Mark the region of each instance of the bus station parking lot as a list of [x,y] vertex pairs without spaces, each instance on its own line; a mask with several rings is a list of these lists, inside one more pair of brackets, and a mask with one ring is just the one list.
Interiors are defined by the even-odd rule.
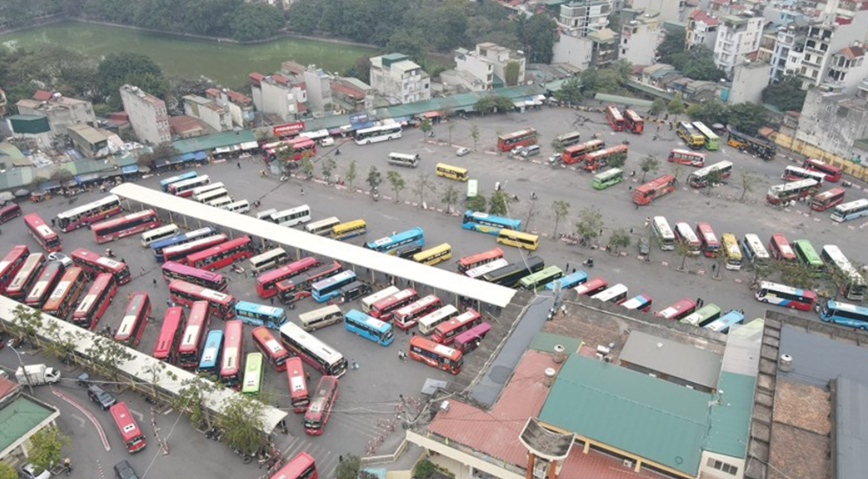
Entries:
[[[835,224],[826,213],[811,213],[806,203],[783,209],[767,206],[764,195],[769,185],[781,183],[780,174],[789,163],[782,155],[768,163],[723,146],[719,152],[706,152],[708,165],[724,159],[734,162],[734,172],[726,184],[711,189],[710,194],[685,186],[689,167],[680,167],[678,190],[644,208],[634,207],[629,188],[640,184],[639,160],[650,153],[661,161],[659,172],[648,172],[647,180],[673,169],[664,161],[670,149],[684,146],[666,126],[660,130],[660,140],[652,140],[657,128],[649,123],[644,134],[612,133],[601,114],[549,107],[540,111],[457,120],[434,126],[435,138],[427,138],[418,130],[405,130],[403,139],[363,146],[347,141],[318,150],[317,159],[341,149],[336,176],[344,176],[349,161],[357,161],[358,177],[353,184],[340,187],[294,178],[282,183],[272,175],[260,177],[264,164],[256,157],[219,163],[195,169],[224,183],[233,199],[261,200],[261,206],[248,214],[272,208],[281,210],[302,204],[310,205],[314,221],[335,215],[343,221],[363,218],[368,224],[368,234],[347,241],[356,245],[417,226],[424,229],[427,248],[447,241],[453,247],[453,259],[436,267],[454,270],[457,258],[496,247],[495,237],[461,229],[460,218],[445,213],[441,196],[450,180],[434,177],[434,164],[440,161],[469,169],[469,177],[479,181],[480,193],[488,197],[498,182],[519,201],[509,203],[510,216],[527,221],[530,207],[534,209],[528,229],[551,237],[554,225],[551,201],[564,200],[571,204],[570,215],[560,223],[558,232],[572,232],[577,211],[587,205],[601,209],[605,224],[601,244],[615,227],[630,229],[634,239],[625,256],[613,256],[600,249],[584,248],[545,238],[536,252],[549,265],[581,269],[580,262],[593,257],[595,267],[586,271],[590,277],[602,276],[611,284],[624,283],[629,289],[628,298],[643,292],[654,299],[653,312],[681,298],[701,298],[724,309],[743,309],[748,318],[762,317],[765,306],[755,301],[748,287],[750,271],[723,271],[721,280],[712,279],[712,260],[702,257],[686,259],[687,273],[677,271],[682,259],[672,252],[662,252],[652,240],[650,263],[637,260],[639,239],[648,236],[646,217],[662,215],[670,221],[709,222],[718,235],[730,231],[740,238],[746,233],[756,233],[765,241],[777,231],[791,240],[807,238],[819,249],[824,244],[837,244],[854,263],[864,264],[864,221]],[[450,381],[451,375],[412,361],[401,362],[397,350],[406,351],[409,336],[396,329],[395,344],[385,348],[346,331],[340,324],[318,330],[314,335],[360,365],[342,378],[336,408],[322,437],[305,436],[299,415],[290,414],[287,421],[291,436],[277,435],[279,449],[291,451],[312,450],[322,470],[334,469],[339,455],[364,455],[367,443],[381,434],[387,422],[396,418],[400,397],[418,397],[426,378]],[[133,280],[123,287],[96,329],[119,326],[128,296],[135,291],[146,291],[153,301],[152,318],[137,349],[151,353],[168,299],[167,287],[149,249],[142,248],[139,235],[97,246],[89,229],[60,233],[66,253],[80,246],[102,254],[107,246],[129,265]],[[630,141],[625,182],[598,192],[591,187],[591,174],[568,167],[547,165],[553,137],[571,130],[580,130],[584,142],[595,133],[612,145]],[[493,152],[497,134],[533,127],[541,133],[541,154],[524,160]],[[98,192],[22,206],[25,214],[36,211],[47,221],[60,212],[104,196]],[[255,294],[253,278],[226,268],[218,271],[231,279],[228,291],[238,299],[269,304]],[[34,251],[40,251],[19,219],[3,225],[4,245],[27,244]],[[286,375],[267,368],[265,388],[274,391],[279,407],[289,409]],[[389,152],[419,154],[422,160],[418,168],[397,168],[386,163]],[[367,171],[373,165],[383,173],[379,202],[365,195]],[[425,194],[426,211],[412,189],[416,176],[428,174],[439,191]],[[744,168],[763,178],[742,203],[739,173]],[[397,202],[384,174],[391,169],[403,175],[408,185]],[[181,450],[196,454],[214,451],[212,444],[200,449],[196,444],[205,439],[191,431]],[[243,469],[239,459],[226,454],[218,463],[241,472],[233,477],[253,477],[256,471]],[[324,306],[306,298],[286,313],[296,323],[298,315]],[[470,133],[473,123],[481,129],[477,150],[457,157],[457,148],[474,146]],[[383,441],[379,453],[389,453],[399,444],[400,426]],[[162,457],[154,447],[147,456],[169,466],[178,452]],[[528,254],[502,246],[511,264]],[[140,180],[139,184],[157,189],[162,175]],[[846,193],[849,201],[865,195],[858,183]],[[254,351],[249,326],[245,326],[245,351]],[[138,472],[146,461],[140,454],[130,460]],[[111,455],[117,461],[127,455],[119,445]],[[110,421],[102,421],[109,437],[115,434]],[[386,286],[387,278],[378,277],[376,290]],[[815,314],[790,310],[791,314],[815,318]],[[15,361],[4,352],[3,364],[9,366]],[[320,376],[311,370],[311,390]],[[418,287],[420,297],[431,292],[424,287]],[[358,308],[358,300],[341,309]],[[453,183],[463,193],[466,183]],[[408,287],[398,278],[398,287]]]

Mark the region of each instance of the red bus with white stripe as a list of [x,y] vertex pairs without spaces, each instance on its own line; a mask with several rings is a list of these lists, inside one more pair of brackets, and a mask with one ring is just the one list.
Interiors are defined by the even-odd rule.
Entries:
[[503,258],[504,254],[503,250],[499,248],[495,248],[490,250],[461,258],[458,263],[458,272],[463,274],[467,271],[481,265]]
[[0,294],[4,294],[7,288],[13,281],[15,277],[25,264],[30,253],[29,248],[25,245],[15,245],[0,263]]
[[112,241],[139,233],[159,226],[159,219],[155,211],[151,209],[128,214],[121,217],[108,220],[94,224],[91,227],[96,242],[100,244]]
[[156,359],[173,364],[177,358],[177,351],[182,335],[184,328],[184,308],[176,306],[167,308],[164,317],[162,326],[156,343],[152,355]]
[[100,319],[112,301],[117,291],[117,282],[110,273],[100,273],[96,277],[92,285],[78,305],[73,313],[72,323],[83,328],[93,330]]
[[263,299],[271,297],[277,294],[276,284],[291,277],[305,272],[315,267],[320,266],[320,262],[315,257],[306,257],[299,260],[269,271],[264,273],[257,277],[255,285],[257,295]]
[[112,274],[119,285],[127,284],[131,279],[129,268],[127,264],[104,257],[83,248],[78,248],[71,253],[70,256],[74,264],[80,267],[86,272],[91,275],[106,273]]
[[389,321],[395,311],[417,300],[418,296],[417,292],[411,288],[407,288],[393,295],[378,301],[372,305],[369,315],[382,321]]
[[30,234],[45,251],[50,252],[62,251],[62,245],[59,236],[48,226],[45,223],[39,215],[34,212],[24,216],[23,219],[27,227]]
[[606,108],[605,115],[606,119],[611,128],[615,131],[618,132],[624,131],[625,127],[625,121],[623,116],[617,107],[613,106],[609,106]]
[[143,292],[134,292],[130,298],[123,318],[119,328],[114,336],[114,340],[134,347],[138,345],[145,328],[148,321],[151,309],[151,303],[148,294]]
[[169,291],[171,299],[183,305],[191,306],[198,301],[207,301],[211,313],[225,320],[235,317],[235,298],[231,295],[212,290],[190,283],[180,280],[174,280],[169,285]]
[[100,199],[58,214],[56,218],[56,224],[59,229],[64,232],[70,232],[79,228],[84,227],[119,213],[122,211],[119,197],[115,195],[109,195]]
[[665,319],[676,320],[680,320],[696,311],[696,303],[689,299],[682,299],[677,301],[671,305],[655,313],[655,316],[661,317]]
[[34,308],[41,308],[43,304],[51,293],[63,274],[64,268],[62,264],[58,262],[49,262],[43,270],[35,283],[28,293],[24,301],[25,304]]
[[224,234],[216,234],[186,243],[164,248],[162,254],[163,258],[163,262],[173,261],[182,264],[186,265],[189,256],[216,246],[225,242],[229,238]]
[[134,453],[143,450],[146,446],[146,442],[145,438],[125,402],[119,401],[109,408],[113,422],[114,422],[129,453]]
[[243,322],[239,320],[231,320],[225,322],[223,348],[221,356],[221,364],[219,374],[220,381],[228,387],[235,389],[240,388],[242,367],[243,347]]
[[39,276],[46,262],[46,255],[42,253],[33,253],[28,256],[23,265],[15,275],[3,294],[10,298],[18,301],[22,300]]
[[312,456],[305,452],[300,452],[283,466],[278,472],[273,475],[270,479],[318,479],[318,474],[315,462]]
[[190,310],[182,338],[178,350],[178,365],[183,368],[190,369],[194,368],[198,366],[200,357],[210,325],[210,309],[207,301],[196,301],[190,304]]
[[696,232],[701,244],[701,251],[706,257],[715,258],[721,248],[721,244],[709,223],[703,222],[697,223]]
[[825,181],[832,182],[837,182],[841,180],[842,176],[842,170],[839,168],[825,163],[817,159],[809,159],[804,160],[803,168],[825,174]]
[[431,339],[437,342],[448,346],[453,342],[456,336],[482,323],[481,315],[473,309],[469,309],[463,313],[458,315],[446,322],[441,323],[436,327]]
[[295,413],[300,413],[305,412],[310,401],[306,377],[303,367],[303,362],[301,358],[297,357],[291,357],[285,362],[292,407]]
[[69,267],[64,273],[60,280],[43,306],[43,312],[64,320],[77,301],[83,290],[86,282],[85,274],[81,268],[77,267]]
[[600,277],[596,277],[591,279],[584,283],[573,289],[581,296],[592,296],[604,290],[609,286],[606,280]]
[[310,296],[311,294],[311,288],[313,284],[322,280],[338,274],[342,271],[342,265],[336,261],[328,263],[278,282],[275,285],[276,292],[280,300],[285,304],[290,304]]
[[775,260],[790,262],[796,262],[797,258],[790,244],[784,235],[779,233],[776,233],[772,235],[768,244],[770,254]]
[[194,267],[213,271],[232,264],[237,261],[249,258],[253,255],[253,245],[249,236],[241,236],[204,250],[187,256],[186,260],[186,264]]
[[427,339],[421,336],[413,336],[410,340],[408,352],[408,356],[412,359],[426,364],[437,369],[442,369],[454,375],[459,374],[463,363],[463,357],[461,352],[457,350],[436,342]]
[[331,413],[333,407],[338,395],[338,388],[339,382],[337,377],[331,376],[323,376],[320,381],[315,391],[312,399],[305,413],[303,422],[305,433],[309,435],[322,435]]
[[409,329],[415,325],[418,319],[432,312],[441,306],[441,300],[436,296],[432,294],[424,297],[414,302],[395,311],[393,324],[402,329]]
[[280,343],[266,326],[260,326],[255,328],[251,332],[254,344],[265,357],[278,372],[283,371],[287,368],[286,362],[290,357],[289,351],[285,348]]

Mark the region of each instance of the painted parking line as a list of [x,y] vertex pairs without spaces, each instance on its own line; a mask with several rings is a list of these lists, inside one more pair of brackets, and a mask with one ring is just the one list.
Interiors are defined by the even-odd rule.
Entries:
[[111,448],[104,431],[101,425],[91,413],[78,402],[52,387],[51,392],[77,409],[89,419],[97,430],[106,452],[111,451]]

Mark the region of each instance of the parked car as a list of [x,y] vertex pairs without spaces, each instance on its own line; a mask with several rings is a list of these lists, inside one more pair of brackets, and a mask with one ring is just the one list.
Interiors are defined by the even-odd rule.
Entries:
[[472,151],[468,148],[464,147],[457,149],[456,154],[459,158],[460,157],[464,156],[470,153]]
[[540,147],[537,145],[531,145],[522,151],[521,154],[524,157],[529,157],[539,155],[541,151]]
[[124,460],[114,465],[114,470],[118,479],[139,479],[139,477],[127,460]]
[[33,464],[28,463],[24,465],[19,469],[20,476],[26,479],[50,479],[51,475],[49,471],[45,470],[38,474],[36,473],[37,469]]
[[53,252],[48,255],[48,261],[55,261],[59,262],[66,268],[71,267],[73,264],[72,260],[65,254],[57,252]]
[[650,252],[650,245],[649,241],[647,237],[640,237],[638,243],[637,242],[639,253],[643,256],[647,256]]
[[509,154],[512,156],[516,156],[522,154],[525,148],[524,146],[517,146],[511,149]]
[[333,146],[335,143],[334,139],[331,137],[325,137],[327,138],[322,138],[320,141],[320,145],[323,147]]
[[97,385],[91,384],[88,388],[88,397],[94,402],[100,405],[103,410],[107,410],[118,401],[115,397]]

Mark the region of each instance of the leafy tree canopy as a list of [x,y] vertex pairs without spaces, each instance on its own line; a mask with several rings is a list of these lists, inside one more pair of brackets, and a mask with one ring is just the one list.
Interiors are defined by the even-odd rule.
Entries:
[[753,103],[740,103],[729,107],[729,116],[728,114],[729,125],[741,132],[751,135],[756,135],[759,128],[765,124],[767,116],[767,110],[761,105]]
[[763,90],[762,95],[763,102],[773,105],[784,111],[800,111],[803,107],[807,92],[802,89],[800,80],[796,77],[789,74],[776,83],[772,83]]
[[232,33],[232,38],[239,41],[248,41],[272,37],[284,26],[284,20],[280,11],[275,7],[269,5],[258,3],[245,3],[235,11],[229,26]]
[[102,97],[109,99],[109,103],[116,108],[121,108],[119,89],[125,84],[136,86],[150,94],[164,99],[169,89],[168,83],[164,77],[161,68],[146,55],[129,52],[111,53],[100,63],[97,72],[98,87]]

